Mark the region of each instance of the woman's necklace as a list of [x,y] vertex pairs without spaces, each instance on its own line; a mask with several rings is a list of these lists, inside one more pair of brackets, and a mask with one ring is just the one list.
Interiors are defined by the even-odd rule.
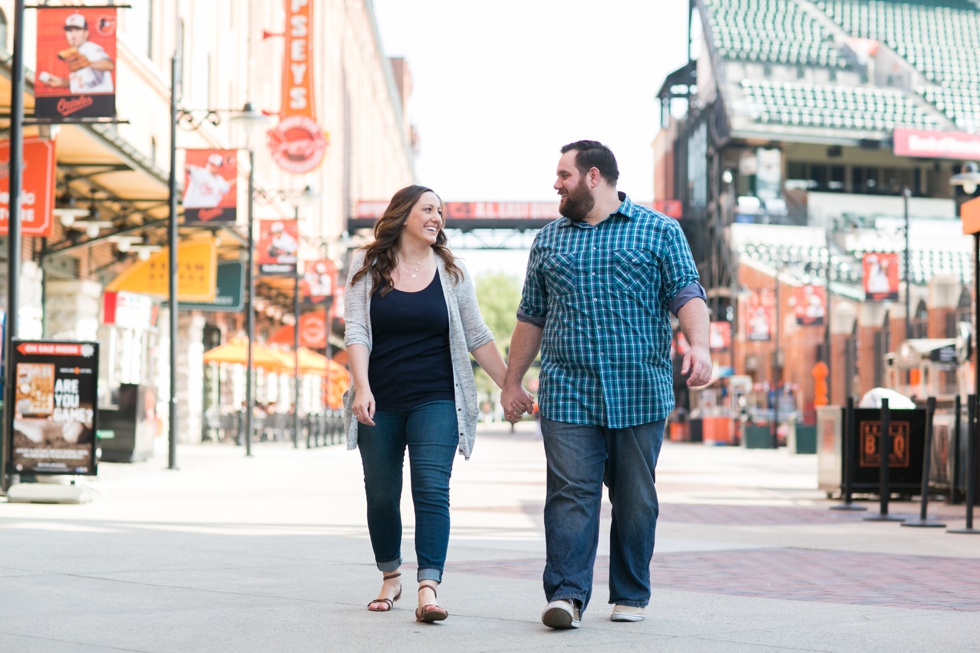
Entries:
[[[402,269],[408,273],[411,278],[415,279],[417,276],[421,267],[422,263],[426,261],[427,257],[424,257],[418,261],[411,270],[403,265]],[[400,256],[398,261],[403,262]]]

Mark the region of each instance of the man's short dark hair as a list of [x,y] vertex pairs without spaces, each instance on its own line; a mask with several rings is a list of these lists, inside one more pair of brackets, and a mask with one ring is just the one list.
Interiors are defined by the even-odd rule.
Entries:
[[576,159],[576,167],[582,175],[587,174],[590,169],[594,167],[598,170],[600,174],[611,186],[616,187],[619,175],[618,166],[614,155],[608,147],[598,141],[586,140],[580,140],[566,145],[561,148],[561,153],[564,154],[573,150],[577,152]]

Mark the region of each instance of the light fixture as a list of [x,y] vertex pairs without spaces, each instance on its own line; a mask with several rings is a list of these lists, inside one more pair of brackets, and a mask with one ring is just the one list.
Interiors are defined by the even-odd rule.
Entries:
[[310,208],[320,200],[320,195],[314,191],[311,185],[306,185],[304,189],[295,195],[295,204],[301,208]]
[[149,259],[152,254],[162,249],[162,246],[150,244],[130,244],[130,251],[136,251],[140,260],[145,261]]
[[58,198],[58,202],[52,212],[56,216],[57,216],[64,227],[69,228],[74,224],[77,218],[85,217],[90,214],[89,210],[77,206],[75,199],[67,189],[62,197]]
[[255,105],[251,102],[246,102],[241,111],[231,116],[230,120],[243,126],[248,134],[250,136],[260,128],[265,126],[270,123],[270,116],[257,109]]
[[964,193],[971,195],[975,193],[980,185],[980,167],[976,162],[968,161],[961,167],[961,172],[951,177],[949,183],[954,186],[961,186]]
[[120,235],[115,235],[108,238],[109,241],[115,243],[119,252],[126,253],[131,251],[132,246],[142,244],[144,239],[140,236]]

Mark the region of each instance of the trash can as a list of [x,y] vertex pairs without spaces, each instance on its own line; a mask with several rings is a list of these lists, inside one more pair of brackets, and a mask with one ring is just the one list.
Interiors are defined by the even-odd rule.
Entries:
[[772,448],[772,435],[769,425],[751,425],[747,424],[743,431],[743,445],[747,448],[751,449],[758,448],[767,449]]
[[790,451],[796,454],[816,454],[816,425],[809,425],[798,422],[793,422],[788,425],[788,447]]

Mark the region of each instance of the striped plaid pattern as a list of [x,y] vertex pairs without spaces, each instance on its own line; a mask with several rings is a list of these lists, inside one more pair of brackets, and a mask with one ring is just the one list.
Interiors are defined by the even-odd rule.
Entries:
[[520,309],[528,316],[544,320],[539,396],[541,414],[550,420],[611,428],[625,428],[665,418],[674,406],[670,352],[671,329],[668,306],[679,290],[699,280],[690,248],[677,221],[633,203],[621,192],[623,202],[618,211],[596,226],[573,223],[562,217],[539,231],[531,250]]

